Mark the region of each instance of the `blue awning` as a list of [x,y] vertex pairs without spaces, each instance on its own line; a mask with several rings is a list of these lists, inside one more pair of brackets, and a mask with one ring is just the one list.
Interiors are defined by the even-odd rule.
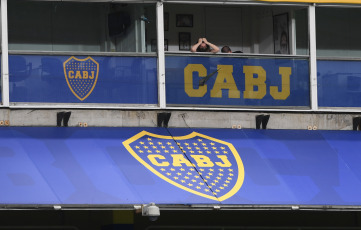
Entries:
[[357,206],[361,205],[361,132],[351,131],[266,130],[212,129],[121,128],[97,128],[43,127],[1,127],[0,132],[0,205],[7,205],[119,205],[128,205],[150,203],[169,205],[185,204],[218,205],[347,205]]

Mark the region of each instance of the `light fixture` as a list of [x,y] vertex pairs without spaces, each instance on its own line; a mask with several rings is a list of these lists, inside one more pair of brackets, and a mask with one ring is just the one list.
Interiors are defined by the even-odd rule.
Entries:
[[142,206],[142,216],[148,216],[150,221],[156,221],[160,215],[160,211],[159,207],[154,204],[156,203],[149,203],[151,204],[143,205]]

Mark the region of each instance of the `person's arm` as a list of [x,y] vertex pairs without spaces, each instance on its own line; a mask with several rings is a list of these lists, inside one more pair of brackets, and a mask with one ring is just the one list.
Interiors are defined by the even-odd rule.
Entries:
[[199,38],[198,43],[196,43],[196,44],[192,46],[190,51],[192,52],[196,52],[197,50],[197,49],[202,42],[202,38]]
[[220,52],[219,51],[219,47],[209,42],[208,42],[206,38],[203,38],[203,41],[211,48],[211,52],[214,53]]

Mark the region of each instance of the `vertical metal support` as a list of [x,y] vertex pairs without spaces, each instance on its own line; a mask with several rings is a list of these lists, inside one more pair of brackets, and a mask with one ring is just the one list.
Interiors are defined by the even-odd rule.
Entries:
[[[145,21],[139,19],[136,21],[139,21],[140,25],[140,50],[137,50],[137,52],[141,51],[139,52],[145,53],[146,51],[146,28]],[[145,18],[144,12],[144,8],[141,8],[139,12],[140,17],[138,18]]]
[[161,2],[157,2],[156,6],[157,18],[157,37],[158,69],[158,95],[159,107],[163,109],[166,108],[166,99],[165,78],[165,63],[164,42],[164,29],[163,6],[163,2],[159,1]]
[[[140,28],[141,38],[141,52],[144,53],[146,52],[146,37],[145,30],[146,32],[145,26],[146,28],[145,23],[145,22],[141,20],[140,22],[140,26],[141,30]],[[145,14],[141,15],[144,16],[144,15]]]
[[9,67],[8,46],[8,30],[7,9],[7,0],[1,0],[1,52],[2,50],[1,57],[1,84],[2,90],[1,88],[2,96],[2,105],[5,106],[9,106]]
[[291,38],[288,40],[291,42],[291,46],[290,53],[292,55],[296,55],[296,44],[297,40],[296,33],[296,26],[295,11],[291,11],[290,13],[291,19],[291,27],[289,31],[291,31]]
[[316,25],[315,4],[309,6],[308,10],[309,28],[309,35],[310,53],[309,57],[310,59],[310,90],[311,106],[311,110],[316,111],[314,110],[318,110],[318,106],[317,79],[317,67],[316,46]]

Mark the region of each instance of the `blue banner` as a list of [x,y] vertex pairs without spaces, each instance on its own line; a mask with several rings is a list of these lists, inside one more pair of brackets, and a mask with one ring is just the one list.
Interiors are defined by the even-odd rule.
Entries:
[[133,128],[109,128],[25,127],[1,127],[0,135],[0,204],[51,204],[90,205],[143,204],[153,202],[157,204],[208,204],[243,205],[361,205],[361,173],[360,166],[361,132],[347,131],[270,130],[197,129]]
[[157,61],[156,57],[121,57],[81,56],[52,56],[30,55],[10,55],[9,60],[10,102],[27,102],[50,103],[108,103],[131,104],[158,104],[157,81]]
[[167,105],[192,105],[215,106],[233,106],[237,107],[248,106],[272,107],[289,106],[310,106],[309,73],[309,65],[308,60],[276,58],[238,58],[222,57],[166,56],[166,87]]
[[318,103],[320,107],[361,107],[361,61],[336,61],[320,60],[317,61],[318,83]]

